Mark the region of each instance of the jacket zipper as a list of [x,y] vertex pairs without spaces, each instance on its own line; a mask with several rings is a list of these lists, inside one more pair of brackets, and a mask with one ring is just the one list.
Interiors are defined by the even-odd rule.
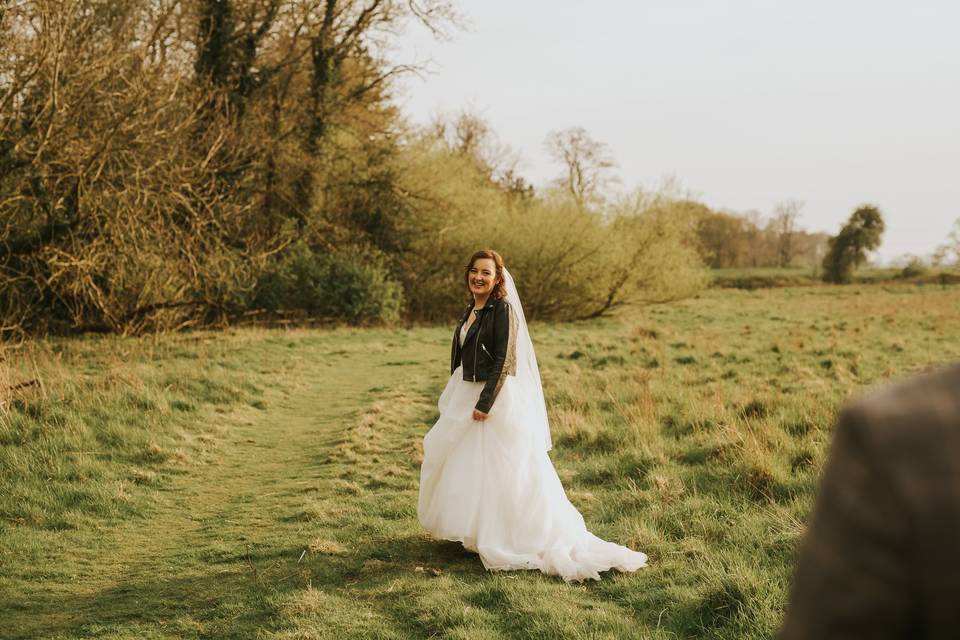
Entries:
[[488,356],[489,357],[493,360],[494,359],[493,357],[483,344],[481,342],[480,346]]

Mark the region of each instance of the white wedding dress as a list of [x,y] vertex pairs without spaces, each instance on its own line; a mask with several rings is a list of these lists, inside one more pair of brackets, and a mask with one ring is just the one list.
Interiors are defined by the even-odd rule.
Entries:
[[613,568],[631,572],[646,565],[647,555],[598,538],[587,530],[583,517],[568,500],[547,452],[551,446],[539,372],[512,278],[506,273],[508,296],[512,311],[519,316],[517,374],[507,376],[485,421],[474,421],[471,416],[484,383],[465,381],[460,366],[453,372],[439,399],[440,417],[424,437],[418,508],[419,521],[434,538],[461,542],[468,549],[477,553],[487,570],[537,569],[546,574],[558,575],[567,581],[600,580],[599,572]]

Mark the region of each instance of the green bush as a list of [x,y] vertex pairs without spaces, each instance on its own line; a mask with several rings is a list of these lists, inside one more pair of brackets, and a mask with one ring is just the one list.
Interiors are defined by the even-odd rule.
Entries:
[[855,210],[839,233],[828,241],[828,250],[822,261],[824,281],[837,284],[845,284],[852,282],[854,270],[866,261],[867,252],[879,246],[885,226],[880,210],[874,205],[864,205]]
[[927,266],[918,258],[911,259],[897,274],[895,278],[904,279],[914,278],[925,275],[929,270]]
[[398,320],[403,300],[401,286],[391,276],[383,257],[372,250],[352,248],[331,253],[319,253],[310,248],[305,242],[293,244],[260,279],[255,297],[255,305],[272,312],[300,311],[311,317],[327,318],[362,324],[388,323]]

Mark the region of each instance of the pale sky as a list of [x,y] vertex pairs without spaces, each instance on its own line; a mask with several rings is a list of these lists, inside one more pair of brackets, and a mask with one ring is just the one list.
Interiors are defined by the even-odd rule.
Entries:
[[770,213],[777,202],[788,199],[804,200],[801,227],[835,234],[859,203],[875,203],[884,211],[888,229],[876,257],[885,262],[907,253],[927,255],[943,242],[960,212],[960,5],[956,0],[711,0],[511,0],[476,0],[458,3],[471,24],[447,41],[435,41],[425,29],[410,28],[393,56],[406,62],[431,60],[432,74],[405,79],[399,100],[411,121],[424,124],[437,112],[455,112],[466,106],[486,118],[501,139],[522,155],[521,174],[540,186],[560,172],[542,147],[547,132],[582,125],[594,139],[607,143],[617,161],[621,189],[652,185],[670,174],[712,208]]

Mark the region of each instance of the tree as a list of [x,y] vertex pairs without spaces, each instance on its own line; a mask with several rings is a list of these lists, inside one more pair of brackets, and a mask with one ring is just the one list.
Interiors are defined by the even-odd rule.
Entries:
[[341,252],[357,263],[367,254],[345,252],[354,245],[390,246],[379,222],[405,205],[393,168],[400,118],[391,97],[392,79],[414,68],[393,62],[385,53],[406,22],[418,22],[435,32],[456,18],[449,0],[148,0],[140,2],[33,0],[26,2],[0,2],[0,335],[57,330],[141,331],[224,321],[245,312],[263,275],[280,267],[294,240],[306,243],[310,256]]
[[775,205],[774,216],[770,222],[769,227],[775,238],[778,262],[778,266],[785,267],[790,265],[799,252],[800,246],[798,242],[797,224],[803,204],[800,200],[787,200]]
[[947,238],[946,242],[938,247],[933,256],[933,263],[936,265],[944,265],[953,264],[960,265],[960,217],[954,223],[953,227]]
[[884,228],[884,224],[881,212],[875,205],[864,205],[856,209],[839,233],[829,241],[828,250],[823,262],[823,279],[828,282],[837,283],[846,283],[851,281],[853,270],[865,261],[867,252],[879,246]]
[[606,144],[592,139],[583,127],[573,127],[565,130],[548,133],[544,144],[552,157],[564,166],[567,175],[557,180],[561,187],[569,193],[578,206],[582,208],[595,199],[606,185],[613,180],[608,171],[617,166]]
[[507,191],[523,191],[529,186],[517,182],[520,157],[509,145],[502,143],[490,125],[479,113],[463,108],[455,115],[437,115],[428,126],[427,134],[432,137],[443,147],[457,154],[471,159],[490,179],[502,184]]
[[746,231],[748,223],[743,217],[727,213],[711,211],[704,206],[704,210],[699,217],[697,227],[697,233],[703,258],[707,265],[712,268],[724,268],[741,266],[745,263],[750,252],[747,242]]

